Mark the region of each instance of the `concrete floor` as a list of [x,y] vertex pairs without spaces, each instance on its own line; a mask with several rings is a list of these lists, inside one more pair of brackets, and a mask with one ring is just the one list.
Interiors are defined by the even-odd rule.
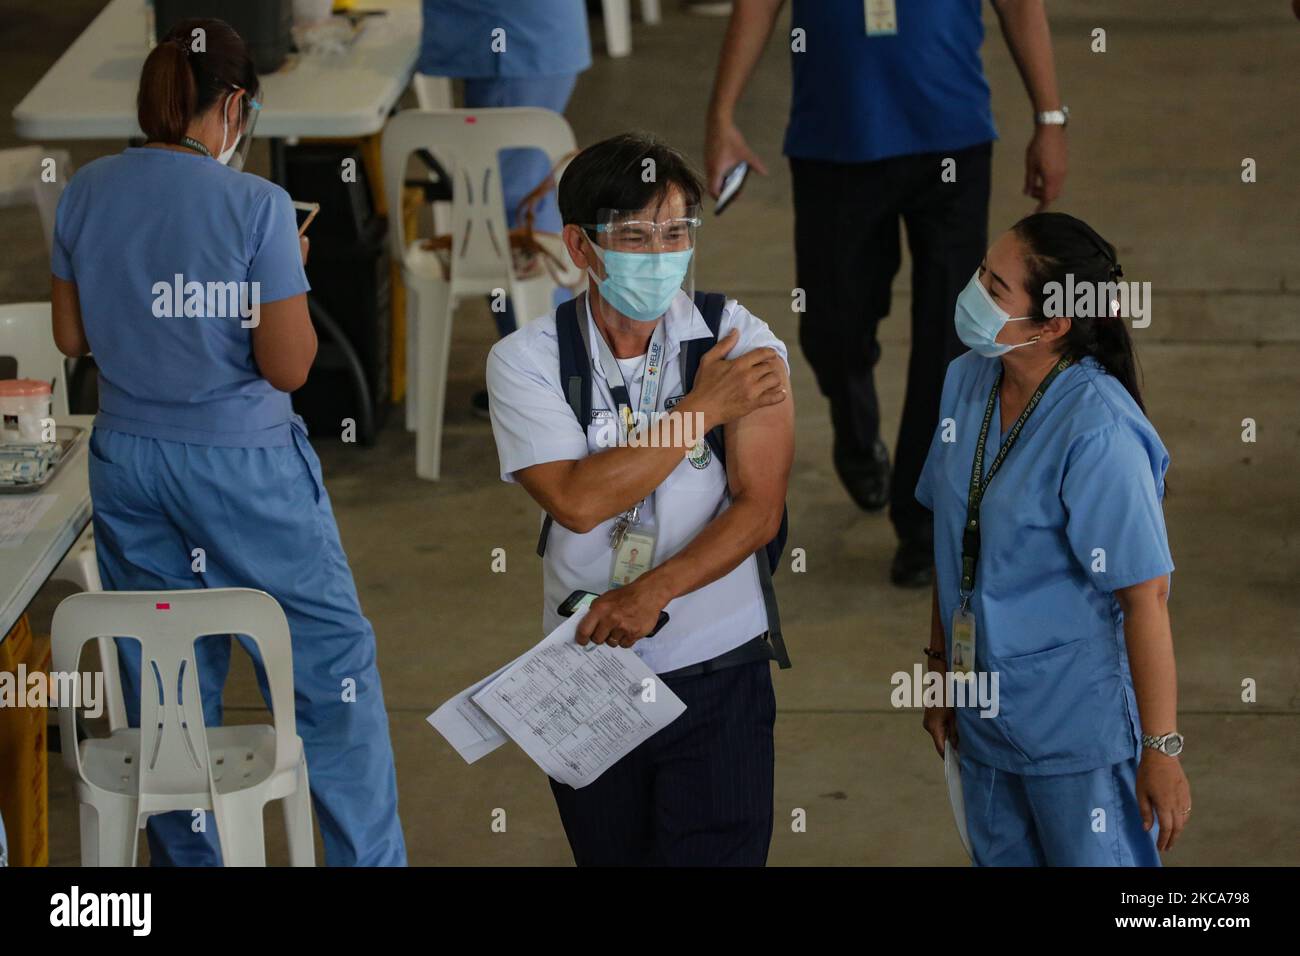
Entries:
[[[1173,457],[1167,515],[1177,570],[1171,601],[1180,673],[1180,718],[1196,813],[1169,865],[1296,864],[1300,820],[1297,719],[1300,691],[1299,535],[1300,257],[1294,160],[1300,153],[1300,93],[1289,70],[1300,27],[1281,0],[1091,0],[1058,0],[1051,9],[1060,84],[1072,111],[1070,175],[1061,208],[1084,217],[1118,245],[1127,278],[1152,282],[1155,321],[1137,334],[1150,413]],[[928,593],[894,590],[885,579],[894,541],[886,518],[857,513],[832,474],[828,415],[795,344],[789,176],[779,154],[790,90],[780,28],[740,110],[742,128],[773,169],[770,179],[753,177],[741,202],[701,231],[698,286],[735,294],[792,345],[799,446],[790,492],[791,546],[807,549],[808,572],[777,576],[795,669],[778,675],[776,825],[773,864],[959,865],[966,862],[951,823],[939,764],[914,712],[891,709],[889,676],[915,662],[928,632]],[[489,427],[467,411],[493,337],[486,309],[468,303],[457,316],[441,483],[414,478],[412,438],[392,424],[373,450],[318,441],[339,523],[366,610],[378,635],[410,860],[418,864],[567,864],[571,859],[543,776],[512,746],[468,768],[423,720],[438,703],[508,660],[539,636],[540,566],[533,553],[537,510],[520,490],[500,483]],[[669,2],[661,26],[635,28],[635,56],[614,62],[604,56],[598,27],[596,64],[579,82],[568,115],[581,144],[635,125],[659,133],[698,159],[702,154],[703,115],[724,21],[686,17]],[[0,105],[9,111],[102,5],[94,0],[0,0],[7,26],[0,34]],[[1031,209],[1019,192],[1031,117],[1013,64],[986,6],[985,62],[1002,140],[994,154],[993,234]],[[0,302],[47,297],[48,287],[34,212],[1,210]],[[907,355],[908,265],[903,263],[878,373],[888,439],[896,432]],[[51,863],[77,862],[76,809],[67,775],[56,759],[51,774]],[[234,675],[225,695],[233,720],[259,719],[261,703],[247,667]],[[50,586],[33,605],[34,625],[44,629],[61,592]],[[121,143],[70,143],[76,164],[121,147]],[[498,546],[508,551],[507,574],[490,573],[490,554]],[[1259,183],[1240,183],[1242,158],[1257,159]],[[1091,53],[1090,33],[1107,29],[1109,53]],[[1241,443],[1241,420],[1258,421],[1258,443]],[[1239,700],[1244,678],[1258,682],[1258,703]],[[272,822],[272,861],[285,860],[282,836]],[[507,811],[506,833],[489,829],[494,808]],[[790,831],[795,808],[807,811],[807,832]],[[0,147],[18,144],[4,121]]]

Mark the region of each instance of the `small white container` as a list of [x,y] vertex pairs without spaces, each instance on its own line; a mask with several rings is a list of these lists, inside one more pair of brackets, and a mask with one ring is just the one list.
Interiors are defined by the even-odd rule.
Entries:
[[49,382],[29,379],[0,380],[0,413],[3,417],[4,427],[0,437],[6,443],[37,443],[43,441],[45,420],[52,418],[52,388]]

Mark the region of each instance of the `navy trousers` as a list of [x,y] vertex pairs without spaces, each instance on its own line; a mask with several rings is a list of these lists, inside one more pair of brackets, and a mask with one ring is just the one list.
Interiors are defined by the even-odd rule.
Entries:
[[775,700],[768,661],[757,661],[694,677],[663,679],[688,707],[676,721],[647,740],[589,785],[579,790],[552,780],[551,786],[577,866],[764,866],[773,828],[773,805]]

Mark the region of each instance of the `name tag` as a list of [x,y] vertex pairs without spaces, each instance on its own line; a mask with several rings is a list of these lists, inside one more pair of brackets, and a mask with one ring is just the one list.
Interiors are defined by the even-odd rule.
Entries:
[[897,24],[895,0],[864,0],[864,7],[866,26],[866,32],[868,36],[889,36],[897,34]]
[[666,398],[664,404],[665,410],[670,410],[684,398],[684,395],[678,395],[672,397]]
[[590,424],[595,424],[616,419],[616,411],[609,409],[592,409],[590,419]]
[[964,676],[973,674],[975,662],[976,634],[976,620],[973,612],[959,607],[954,612],[951,631],[952,654],[949,668],[953,673]]

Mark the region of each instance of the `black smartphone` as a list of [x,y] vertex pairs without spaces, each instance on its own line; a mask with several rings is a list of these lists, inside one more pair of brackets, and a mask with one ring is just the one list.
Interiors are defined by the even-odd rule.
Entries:
[[741,192],[749,170],[748,163],[743,161],[735,166],[725,175],[720,193],[714,211],[716,215],[720,215]]
[[567,617],[571,616],[579,610],[587,608],[599,596],[595,593],[583,590],[574,590],[560,605],[557,612],[562,616]]
[[[574,590],[560,605],[557,612],[564,617],[571,616],[579,610],[588,608],[598,595],[592,592],[583,590]],[[669,622],[670,617],[666,611],[660,611],[655,628],[646,637],[654,637]]]

